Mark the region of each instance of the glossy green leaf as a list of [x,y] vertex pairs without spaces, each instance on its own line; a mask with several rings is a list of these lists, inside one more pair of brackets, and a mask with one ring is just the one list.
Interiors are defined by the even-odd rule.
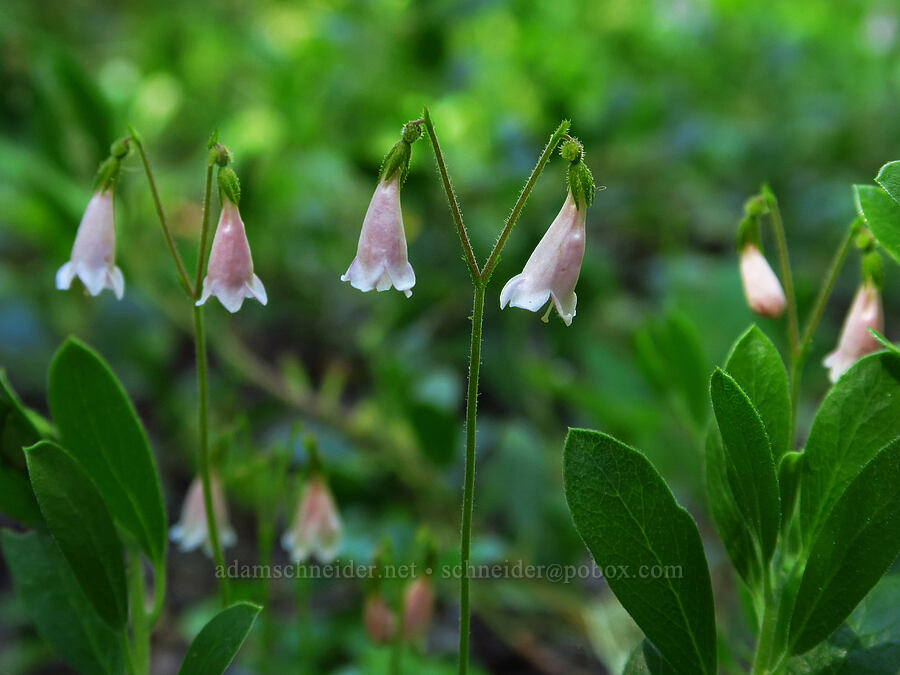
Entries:
[[0,535],[4,557],[12,575],[15,591],[41,636],[52,646],[63,660],[79,672],[87,675],[98,674],[115,674],[123,672],[122,638],[100,619],[89,602],[56,544],[48,534],[34,531],[19,535],[4,530]]
[[772,449],[772,453],[776,464],[789,449],[791,429],[791,407],[787,373],[781,358],[774,344],[756,325],[752,325],[737,341],[727,359],[724,369],[735,381],[747,396],[763,421]]
[[232,605],[218,614],[207,623],[190,645],[179,671],[180,675],[221,675],[233,660],[248,634],[262,607],[248,602],[240,602]]
[[725,456],[720,434],[716,426],[711,426],[706,436],[706,485],[708,506],[720,538],[736,571],[749,586],[756,587],[762,578],[759,559],[753,537],[738,509],[728,481]]
[[614,567],[618,573],[605,575],[610,588],[647,637],[672,666],[684,673],[714,673],[716,669],[716,639],[714,609],[709,572],[697,526],[687,512],[677,504],[663,479],[643,455],[606,434],[580,429],[571,429],[566,440],[564,463],[564,480],[567,501],[577,530],[600,568]]
[[623,671],[623,675],[678,675],[678,673],[661,655],[650,642],[644,640],[633,650]]
[[126,394],[113,373],[98,355],[82,343],[70,337],[56,354],[50,368],[49,387],[50,408],[65,447],[93,479],[113,517],[134,538],[151,560],[157,563],[163,559],[167,543],[165,514],[157,471],[145,433]]
[[840,625],[884,574],[900,552],[900,439],[896,439],[879,452],[860,472],[839,498],[814,539],[794,606],[790,624],[789,641],[795,654],[807,651],[826,638]]
[[873,234],[888,253],[900,263],[900,205],[886,191],[879,187],[870,185],[855,185],[853,189],[858,211]]
[[29,527],[39,527],[44,523],[29,481],[25,475],[7,466],[0,465],[0,512]]
[[869,460],[888,443],[900,435],[900,356],[892,353],[880,353],[867,356],[855,364],[834,386],[824,400],[817,413],[809,435],[800,469],[800,519],[804,542],[809,543],[843,491]]
[[894,200],[900,203],[900,160],[890,162],[882,166],[875,179]]
[[9,467],[25,470],[25,463],[22,448],[35,444],[40,440],[52,438],[52,430],[50,424],[39,415],[23,405],[10,384],[4,371],[0,369],[0,462],[5,461]]
[[774,551],[780,526],[781,510],[779,489],[771,447],[763,422],[750,400],[733,378],[720,369],[716,369],[711,379],[710,392],[715,415],[722,441],[727,479],[737,508],[758,543],[764,561],[768,561]]
[[31,483],[45,521],[86,596],[101,617],[112,627],[117,629],[123,627],[127,619],[127,598],[122,546],[111,518],[99,493],[88,476],[63,449],[49,441],[43,441],[25,451]]

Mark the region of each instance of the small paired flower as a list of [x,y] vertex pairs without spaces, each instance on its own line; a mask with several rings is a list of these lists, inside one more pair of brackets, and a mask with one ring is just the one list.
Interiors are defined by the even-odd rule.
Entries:
[[289,554],[293,562],[303,562],[313,554],[322,563],[329,563],[338,555],[342,533],[342,524],[333,498],[324,478],[316,472],[308,480],[292,524],[281,540],[282,546]]
[[880,345],[870,333],[868,329],[883,331],[883,312],[880,292],[877,284],[872,279],[867,279],[861,284],[845,319],[836,349],[827,355],[823,362],[825,367],[829,369],[829,379],[834,383],[860,358],[879,349]]
[[400,203],[400,191],[407,174],[412,144],[422,134],[419,123],[409,123],[404,127],[403,136],[386,157],[380,173],[379,180],[365,216],[358,243],[357,253],[341,280],[350,282],[351,286],[365,292],[373,290],[384,291],[393,287],[410,297],[416,281],[415,274],[408,260],[407,246]]
[[740,271],[744,293],[748,304],[752,311],[758,315],[770,318],[776,318],[782,315],[786,306],[786,297],[780,282],[756,243],[747,240],[742,247],[740,253]]
[[223,203],[210,254],[206,277],[203,281],[202,294],[196,305],[202,305],[212,296],[216,296],[228,312],[235,313],[241,308],[244,298],[255,298],[263,305],[267,305],[267,294],[261,281],[254,271],[251,252],[244,225],[238,207],[240,191],[236,175],[229,167],[221,167],[218,173]]
[[[192,551],[202,545],[207,555],[212,556],[212,550],[208,532],[206,512],[201,478],[198,476],[192,481],[184,501],[179,522],[170,529],[170,539],[178,544],[180,552]],[[211,493],[214,515],[220,542],[222,549],[236,544],[236,535],[230,524],[224,492],[220,481],[215,474],[210,474]]]
[[367,595],[364,606],[364,624],[367,636],[375,644],[382,645],[390,643],[394,637],[396,630],[396,619],[394,614],[388,607],[380,593],[375,592]]
[[97,296],[105,287],[113,291],[117,299],[122,299],[124,291],[124,279],[121,271],[115,264],[115,235],[113,187],[103,190],[98,190],[89,201],[78,229],[70,258],[56,273],[56,287],[61,290],[67,290],[76,276],[81,280],[90,295]]
[[576,312],[577,297],[575,291],[585,250],[585,232],[586,212],[593,200],[595,189],[592,175],[583,161],[581,145],[571,139],[562,146],[561,154],[571,162],[568,175],[569,191],[561,210],[527,261],[521,273],[511,278],[502,289],[500,297],[501,310],[508,305],[536,312],[551,300],[558,313],[567,326],[571,324]]
[[427,631],[434,610],[434,594],[433,585],[430,577],[419,577],[410,583],[407,587],[404,594],[404,603],[403,630],[405,637],[409,640],[416,640],[421,638]]

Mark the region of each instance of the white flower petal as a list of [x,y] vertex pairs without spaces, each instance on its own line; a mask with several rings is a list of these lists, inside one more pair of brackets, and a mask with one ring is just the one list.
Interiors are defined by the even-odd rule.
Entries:
[[60,267],[56,275],[56,288],[60,290],[66,290],[70,288],[71,283],[75,276],[75,269],[72,262],[67,262]]
[[77,273],[91,296],[97,296],[106,286],[107,269],[105,266],[97,267],[90,267],[84,263],[76,263]]
[[250,281],[246,284],[247,288],[254,298],[258,300],[264,307],[267,303],[267,294],[263,284],[257,275],[253,274]]
[[107,270],[107,287],[113,291],[117,299],[121,300],[124,294],[124,279],[121,271],[116,265]]

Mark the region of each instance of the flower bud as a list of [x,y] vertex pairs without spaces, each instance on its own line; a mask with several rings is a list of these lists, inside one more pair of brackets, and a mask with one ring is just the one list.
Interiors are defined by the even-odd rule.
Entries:
[[367,636],[376,644],[383,645],[390,643],[395,635],[396,627],[396,620],[394,614],[387,606],[382,596],[376,592],[366,598],[364,606],[364,623]]
[[[56,287],[61,290],[68,290],[75,276],[79,277],[87,290],[92,296],[96,296],[105,288],[111,288],[118,300],[122,298],[124,291],[124,280],[121,270],[114,264],[115,252],[115,234],[113,189],[97,190],[87,205],[77,232],[69,261],[60,268],[56,275]],[[107,175],[110,186],[114,180]]]
[[786,300],[784,292],[778,279],[757,245],[748,240],[740,251],[740,272],[745,296],[748,304],[752,311],[758,315],[770,318],[776,318],[784,312],[786,305]]
[[[584,202],[580,209],[570,190],[560,212],[552,223],[524,266],[522,273],[511,278],[502,289],[500,297],[500,308],[505,308],[507,304],[534,312],[539,310],[551,299],[559,314],[567,326],[571,324],[576,312],[577,297],[574,289],[578,279],[584,253],[586,209]],[[586,199],[586,193],[582,193],[582,199]]]
[[883,313],[880,292],[876,284],[871,280],[865,280],[859,287],[849,311],[845,319],[836,349],[827,355],[823,362],[825,367],[829,369],[829,379],[835,383],[856,361],[867,354],[881,349],[879,343],[869,332],[869,328],[883,333]]
[[220,169],[220,186],[224,184],[227,188],[223,187],[224,199],[222,209],[211,249],[206,276],[203,281],[202,294],[196,305],[203,305],[211,295],[216,296],[224,307],[230,312],[235,313],[241,308],[244,298],[254,297],[263,305],[267,305],[267,294],[261,281],[254,271],[251,252],[242,219],[237,204],[230,196],[239,197],[239,189],[235,175],[233,183],[227,173],[223,180],[222,174],[231,169]]
[[350,282],[351,286],[365,292],[373,290],[384,291],[394,287],[410,298],[416,280],[414,271],[408,260],[407,248],[400,202],[400,188],[401,178],[398,172],[380,181],[371,200],[361,229],[356,256],[341,280]]
[[282,546],[289,554],[294,562],[303,562],[313,555],[323,564],[332,562],[339,552],[342,533],[342,524],[333,497],[322,475],[314,474],[307,481],[302,499],[299,504],[292,524],[281,540]]
[[412,641],[421,639],[427,631],[434,610],[434,592],[431,577],[419,577],[411,582],[407,587],[404,594],[404,606],[403,631],[406,638]]
[[[192,481],[184,501],[179,522],[170,529],[170,539],[179,544],[179,550],[183,552],[191,551],[202,545],[207,555],[212,557],[212,550],[208,532],[206,512],[201,478],[198,476]],[[214,473],[210,477],[213,508],[220,543],[223,548],[236,544],[236,535],[230,524],[224,492],[220,481]]]

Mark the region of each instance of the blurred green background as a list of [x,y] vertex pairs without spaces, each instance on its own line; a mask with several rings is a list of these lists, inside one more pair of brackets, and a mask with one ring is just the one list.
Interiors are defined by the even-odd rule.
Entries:
[[[697,520],[707,544],[722,626],[730,633],[738,659],[747,634],[734,583],[704,506],[701,447],[707,375],[753,318],[742,299],[733,244],[742,202],[767,179],[782,202],[803,318],[845,225],[855,215],[849,185],[870,180],[900,148],[898,6],[892,2],[804,0],[768,4],[746,0],[442,1],[113,3],[9,0],[0,7],[0,360],[26,403],[44,411],[45,372],[52,354],[68,333],[98,348],[122,379],[149,430],[162,474],[170,521],[175,522],[195,457],[195,390],[189,309],[179,290],[137,158],[127,158],[118,195],[118,262],[126,277],[126,299],[54,290],[54,272],[67,258],[96,167],[129,122],[142,132],[182,254],[194,261],[207,138],[217,126],[243,184],[242,212],[269,306],[250,301],[233,317],[214,302],[209,308],[214,432],[240,543],[226,557],[256,562],[259,500],[288,515],[296,490],[267,484],[269,461],[297,421],[318,436],[346,525],[345,558],[367,563],[378,540],[388,535],[400,560],[415,557],[414,532],[427,525],[440,542],[442,562],[455,562],[462,466],[461,423],[472,292],[427,139],[415,144],[403,201],[410,259],[419,277],[411,300],[396,292],[364,295],[338,280],[355,253],[358,232],[383,157],[406,122],[430,107],[474,246],[483,260],[548,136],[563,117],[571,119],[601,191],[590,211],[577,318],[571,328],[523,311],[498,309],[499,289],[522,265],[565,197],[562,161],[552,161],[534,192],[487,291],[474,544],[475,561],[581,564],[590,560],[570,522],[561,487],[561,447],[568,425],[603,429],[646,452]],[[485,673],[616,673],[639,636],[600,581],[475,581],[473,659]],[[281,581],[235,672],[380,673],[388,655],[366,642],[361,623],[362,583],[317,581],[304,589],[299,620],[293,586]],[[173,671],[189,637],[216,606],[207,558],[171,551],[168,609],[153,643],[158,672]],[[58,672],[52,655],[29,626],[3,571],[0,599],[0,672]],[[857,280],[859,262],[852,255],[830,303],[805,374],[800,437],[828,383],[819,362],[834,341]],[[423,654],[408,654],[409,672],[454,672],[457,583],[437,580],[438,612]],[[889,335],[898,304],[896,268],[888,265],[885,297]],[[763,320],[762,328],[783,345],[783,324]],[[262,591],[249,583],[240,592],[253,599]]]

